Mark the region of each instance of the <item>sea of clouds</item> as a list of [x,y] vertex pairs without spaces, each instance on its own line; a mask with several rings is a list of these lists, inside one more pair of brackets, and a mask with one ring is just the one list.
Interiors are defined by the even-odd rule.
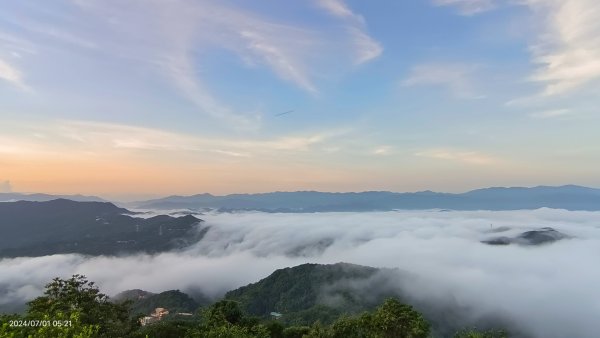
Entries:
[[[481,313],[495,312],[506,313],[528,332],[538,337],[598,337],[600,327],[600,212],[569,211],[550,209],[510,211],[403,211],[356,213],[304,213],[300,214],[248,212],[236,213],[211,213],[198,216],[205,220],[200,227],[210,227],[205,236],[199,243],[179,252],[119,257],[88,257],[74,254],[0,260],[0,305],[28,300],[40,294],[44,285],[54,277],[67,277],[75,273],[83,274],[98,284],[103,292],[112,295],[124,290],[136,288],[157,292],[173,289],[200,292],[216,299],[227,291],[266,277],[276,269],[306,263],[327,263],[346,262],[377,267],[398,268],[418,277],[418,283],[396,282],[414,297],[432,302],[449,299],[462,306],[470,307]],[[489,246],[479,241],[497,236],[515,236],[523,232],[542,227],[551,227],[573,237],[558,242],[539,246]],[[505,227],[510,230],[495,233]]]

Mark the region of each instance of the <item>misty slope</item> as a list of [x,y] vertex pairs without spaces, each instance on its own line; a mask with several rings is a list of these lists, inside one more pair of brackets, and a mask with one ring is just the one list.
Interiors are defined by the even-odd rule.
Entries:
[[225,299],[240,301],[243,309],[250,314],[262,317],[269,317],[271,312],[278,312],[282,314],[281,321],[286,323],[306,325],[318,320],[323,323],[331,323],[341,316],[356,314],[371,310],[389,297],[395,297],[417,309],[432,325],[434,336],[439,337],[451,336],[463,327],[470,327],[474,326],[487,329],[498,328],[508,329],[516,337],[525,337],[511,320],[500,314],[482,313],[474,313],[468,308],[454,302],[449,294],[448,300],[440,300],[433,302],[416,298],[404,289],[403,285],[418,285],[419,281],[409,274],[396,269],[383,269],[344,263],[331,264],[333,265],[307,264],[277,270],[267,277],[255,283],[230,291],[225,295]]
[[234,194],[223,196],[216,196],[209,194],[202,194],[190,196],[174,196],[135,203],[135,207],[151,209],[172,209],[187,208],[191,209],[214,208],[224,211],[237,210],[256,210],[272,212],[315,212],[338,211],[382,211],[396,209],[443,209],[466,210],[502,210],[535,209],[544,207],[571,210],[600,210],[600,189],[589,188],[571,185],[557,187],[542,186],[531,188],[491,188],[475,190],[461,194],[439,193],[430,191],[411,193],[375,192],[345,193],[331,193],[310,191],[290,192],[277,192],[258,194]]
[[256,283],[228,292],[224,298],[239,301],[248,313],[259,316],[267,316],[273,311],[285,314],[283,319],[290,322],[310,322],[310,317],[320,317],[323,322],[328,322],[335,319],[341,312],[356,313],[374,304],[365,304],[346,288],[342,288],[338,290],[332,289],[328,295],[329,300],[336,302],[337,307],[328,307],[322,301],[325,286],[331,286],[345,279],[360,280],[365,280],[374,275],[379,270],[375,268],[343,263],[331,265],[306,264],[294,267],[277,270],[266,278]]
[[125,214],[132,214],[127,210],[106,202],[78,202],[62,199],[43,202],[33,202],[25,201],[0,203],[0,229],[3,235],[0,239],[0,257],[37,256],[61,253],[77,253],[97,255],[102,254],[116,254],[124,252],[160,252],[183,246],[199,239],[202,234],[197,232],[194,226],[202,221],[190,215],[182,217],[158,216],[147,219],[135,218]]

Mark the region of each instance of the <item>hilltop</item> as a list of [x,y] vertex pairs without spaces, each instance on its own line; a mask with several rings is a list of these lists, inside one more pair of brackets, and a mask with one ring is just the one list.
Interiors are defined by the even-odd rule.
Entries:
[[4,234],[0,237],[0,257],[39,256],[63,253],[76,253],[93,255],[144,252],[149,253],[165,251],[185,246],[200,239],[204,233],[196,228],[203,221],[191,215],[175,217],[161,215],[145,219],[135,217],[134,213],[108,202],[78,202],[65,199],[58,199],[44,202],[21,201],[0,203],[0,228]]

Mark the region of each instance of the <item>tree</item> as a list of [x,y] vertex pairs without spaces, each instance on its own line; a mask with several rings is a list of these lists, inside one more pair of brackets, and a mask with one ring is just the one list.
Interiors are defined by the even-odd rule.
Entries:
[[400,303],[397,299],[389,298],[376,310],[371,319],[371,324],[375,332],[379,333],[383,337],[408,338],[424,338],[429,335],[430,327],[429,323],[425,320],[421,314],[413,309],[412,306]]
[[70,318],[75,315],[81,325],[97,327],[99,337],[111,337],[124,336],[136,328],[137,324],[129,318],[129,303],[115,304],[110,302],[108,296],[100,292],[93,282],[89,282],[84,275],[74,275],[69,279],[54,278],[46,287],[43,295],[28,303],[28,309],[25,318],[30,319],[39,319],[47,317],[52,319],[61,318]]
[[233,325],[238,324],[241,322],[244,316],[243,312],[240,307],[239,302],[235,301],[227,300],[221,300],[210,307],[206,310],[203,316],[208,326],[221,326],[226,323],[233,324]]
[[476,329],[465,329],[455,334],[453,338],[507,338],[508,334],[502,330],[493,330],[480,331]]
[[271,320],[265,324],[265,326],[269,332],[270,337],[273,338],[283,338],[283,331],[285,327],[279,321],[275,320]]
[[162,321],[148,325],[142,327],[130,335],[133,338],[145,338],[147,337],[158,338],[185,337],[189,330],[196,328],[197,322],[190,320],[175,320],[163,319]]
[[203,320],[202,324],[195,328],[187,331],[186,337],[195,337],[236,338],[267,338],[271,337],[269,329],[263,325],[260,324],[258,318],[246,316],[241,309],[238,302],[229,300],[221,300],[211,306],[203,312]]
[[411,306],[400,303],[397,299],[390,298],[372,313],[366,313],[357,317],[341,317],[332,324],[330,328],[330,335],[334,338],[355,338],[378,337],[411,338],[423,338],[429,335],[430,328],[428,323],[419,312],[415,311]]
[[301,338],[305,335],[307,335],[310,331],[310,327],[306,326],[292,326],[285,328],[283,331],[283,337],[286,338]]
[[354,338],[367,337],[367,336],[371,330],[370,324],[371,322],[370,314],[366,313],[359,317],[351,317],[345,316],[340,318],[334,322],[331,326],[331,336],[334,338]]
[[309,334],[304,335],[303,338],[329,338],[331,337],[331,333],[328,327],[324,327],[319,321],[316,321],[311,327],[309,332],[307,333]]

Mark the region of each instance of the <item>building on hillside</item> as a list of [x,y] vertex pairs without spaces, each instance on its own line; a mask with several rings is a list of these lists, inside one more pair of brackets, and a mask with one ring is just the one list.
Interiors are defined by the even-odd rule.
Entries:
[[141,326],[145,326],[153,323],[159,321],[159,319],[155,317],[149,316],[145,316],[139,319],[140,323]]
[[270,314],[273,318],[274,319],[279,319],[282,315],[281,313],[275,312],[271,312]]
[[169,312],[167,309],[158,307],[149,316],[147,316],[140,318],[140,324],[143,326],[162,320],[165,316],[169,314]]

